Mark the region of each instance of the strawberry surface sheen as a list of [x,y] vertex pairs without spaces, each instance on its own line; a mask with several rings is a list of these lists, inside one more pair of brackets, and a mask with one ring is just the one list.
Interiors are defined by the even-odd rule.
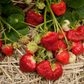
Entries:
[[45,78],[51,80],[55,80],[62,76],[63,70],[60,64],[59,63],[55,63],[55,65],[57,68],[53,70],[52,69],[50,64],[49,61],[43,61],[39,63],[36,68],[39,74]]
[[67,35],[67,39],[73,41],[79,41],[84,40],[84,26],[80,26],[75,30],[70,30]]
[[73,46],[71,50],[73,54],[78,55],[83,53],[83,46],[82,42],[75,42],[73,45]]
[[24,54],[20,60],[20,67],[23,72],[25,72],[34,71],[36,68],[36,63],[31,54],[25,54],[25,56]]
[[58,33],[54,32],[47,32],[49,33],[42,38],[41,39],[41,44],[48,50],[53,50],[53,51],[57,49],[58,49]]
[[64,65],[68,64],[69,62],[70,55],[69,54],[67,51],[62,51],[60,52],[56,55],[56,59]]
[[60,4],[55,4],[57,3],[52,4],[51,7],[54,13],[58,16],[63,15],[66,11],[66,5],[64,1],[61,1]]

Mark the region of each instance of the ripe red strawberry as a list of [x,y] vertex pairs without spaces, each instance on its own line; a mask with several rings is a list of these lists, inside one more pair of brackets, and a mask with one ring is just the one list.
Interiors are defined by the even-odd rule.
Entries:
[[0,49],[2,46],[2,41],[0,39]]
[[62,50],[56,55],[56,59],[64,65],[68,64],[69,62],[70,55],[69,54],[67,51],[62,51]]
[[36,68],[36,62],[32,55],[30,54],[25,54],[25,56],[24,54],[20,60],[20,67],[21,71],[25,72],[34,71]]
[[41,38],[41,44],[48,50],[55,50],[59,47],[57,46],[58,44],[58,33],[54,32],[48,32],[45,36]]
[[[58,32],[59,37],[58,38],[60,39],[64,39],[64,35],[65,34],[66,37],[67,32],[64,31],[62,32],[61,30],[59,34]],[[64,34],[63,33],[64,32]]]
[[67,48],[65,44],[62,40],[59,40],[58,43],[58,49],[55,51],[59,51],[61,49],[65,50]]
[[58,16],[63,15],[66,11],[66,5],[64,1],[62,1],[58,4],[54,3],[51,5],[51,7],[54,13]]
[[26,48],[26,52],[30,54],[34,54],[38,49],[38,47],[37,43],[36,43],[33,41],[32,41],[28,43]]
[[67,47],[66,47],[65,43],[61,40],[59,40],[58,43],[58,47],[54,52],[53,50],[53,54],[55,57],[60,49],[66,50]]
[[24,36],[20,39],[20,42],[24,44],[28,44],[30,40],[30,38],[26,35]]
[[13,46],[10,44],[5,44],[7,45],[2,45],[1,51],[5,54],[9,56],[11,56],[13,51]]
[[28,23],[36,26],[42,23],[44,19],[43,15],[41,14],[35,13],[34,11],[30,10],[28,12],[27,10],[26,17],[26,22]]
[[82,42],[74,42],[71,50],[73,54],[78,55],[82,53],[83,51],[83,46]]
[[67,39],[73,41],[79,41],[84,40],[84,26],[79,26],[75,31],[74,29],[69,31],[67,34]]
[[60,64],[58,63],[56,63],[52,65],[50,65],[49,61],[43,61],[39,63],[36,68],[39,74],[45,78],[51,80],[55,80],[62,76],[63,70]]

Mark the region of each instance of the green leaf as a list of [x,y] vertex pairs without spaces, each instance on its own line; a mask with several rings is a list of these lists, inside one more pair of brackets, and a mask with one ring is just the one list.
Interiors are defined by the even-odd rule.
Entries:
[[27,34],[29,29],[28,26],[20,30],[16,30],[23,35],[26,35]]
[[0,15],[2,12],[2,5],[0,3]]
[[71,0],[68,4],[69,7],[74,8],[76,9],[81,7],[84,6],[84,0]]
[[16,30],[23,29],[28,26],[28,24],[21,22],[19,22],[14,25],[13,26]]
[[81,17],[77,14],[79,13],[76,13],[74,10],[72,13],[72,17],[74,21],[77,20],[81,19],[79,18]]
[[62,15],[57,17],[58,22],[60,23],[65,20],[70,20],[68,21],[73,22],[72,13],[68,10],[66,10],[65,14]]
[[12,0],[0,0],[0,3],[7,3],[11,1]]
[[[14,42],[18,42],[18,38],[14,35],[14,31],[8,32],[8,30],[6,30],[5,33],[8,38],[12,41]],[[2,40],[4,37],[4,33],[2,36]],[[8,39],[7,42],[10,42]]]
[[[23,35],[26,35],[27,34],[29,29],[28,26],[22,29],[18,30],[17,31]],[[17,33],[15,31],[14,34],[16,37],[19,37]]]
[[84,7],[83,7],[73,10],[78,14],[80,18],[84,18]]
[[[14,27],[17,26],[19,27],[21,24],[18,22],[21,21],[23,22],[24,20],[24,16],[20,14],[14,14],[10,16],[9,16],[7,20],[7,21],[10,25]],[[18,21],[16,24],[15,19],[19,20]]]
[[[11,1],[10,3],[4,4],[2,6],[2,12],[5,16],[9,11],[9,10],[15,7]],[[4,1],[5,0],[3,0],[3,1]]]
[[24,17],[25,15],[20,8],[16,7],[14,7],[5,11],[4,15],[7,17],[13,14],[22,14]]

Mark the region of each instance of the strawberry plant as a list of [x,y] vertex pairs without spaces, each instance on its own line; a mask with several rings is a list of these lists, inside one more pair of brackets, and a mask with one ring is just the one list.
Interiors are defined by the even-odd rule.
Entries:
[[[34,0],[35,4],[35,8],[27,11],[26,13],[23,13],[19,7],[14,6],[11,0],[5,0],[0,2],[0,28],[3,32],[2,38],[0,39],[1,43],[1,45],[0,47],[2,52],[7,55],[10,56],[12,55],[13,49],[14,48],[15,49],[21,47],[18,43],[18,38],[19,40],[19,42],[25,45],[25,49],[27,53],[20,58],[20,67],[21,71],[26,72],[33,71],[37,70],[38,73],[45,78],[51,80],[55,80],[62,76],[63,71],[62,66],[63,65],[67,65],[69,63],[74,63],[76,60],[76,55],[82,54],[84,52],[83,43],[82,43],[84,40],[84,19],[83,21],[84,15],[84,1],[74,0],[38,0],[36,1]],[[36,34],[33,36],[32,34],[30,37],[27,35],[28,31],[28,25],[35,27],[35,30],[33,29],[34,30]],[[53,57],[59,63],[54,63],[52,60]],[[27,4],[31,3],[32,0],[29,2],[25,0],[23,1],[28,2]],[[13,48],[11,44],[7,44],[9,43],[13,43]],[[60,62],[62,65],[59,64]],[[3,46],[2,44],[3,41]]]

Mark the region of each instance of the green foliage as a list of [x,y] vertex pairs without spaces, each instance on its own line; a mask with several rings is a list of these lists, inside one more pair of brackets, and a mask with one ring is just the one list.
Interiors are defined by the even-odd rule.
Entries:
[[1,2],[2,4],[11,2],[11,0],[0,0],[0,4]]
[[69,0],[68,6],[72,8],[75,8],[76,9],[81,7],[84,6],[84,0],[71,0],[70,2]]
[[[24,16],[23,16],[20,14],[12,14],[14,15],[10,15],[7,19],[7,21],[11,26],[15,27],[14,26],[20,25],[19,22],[19,21],[24,21]],[[18,22],[15,22],[16,18],[18,21]]]
[[[15,6],[14,5],[11,1],[12,0],[0,0],[1,5],[0,3],[0,11],[2,20],[1,18],[1,20],[3,25],[6,29],[5,33],[7,37],[9,39],[6,39],[8,43],[9,42],[11,41],[7,40],[10,39],[10,40],[14,42],[19,40],[17,39],[22,35],[26,35],[28,32],[28,25],[29,24],[25,23],[25,15],[21,9]],[[2,38],[3,39],[5,39],[5,37],[3,33]]]
[[2,12],[2,5],[0,3],[0,15]]
[[84,18],[84,7],[83,7],[73,10],[78,14],[80,18]]

